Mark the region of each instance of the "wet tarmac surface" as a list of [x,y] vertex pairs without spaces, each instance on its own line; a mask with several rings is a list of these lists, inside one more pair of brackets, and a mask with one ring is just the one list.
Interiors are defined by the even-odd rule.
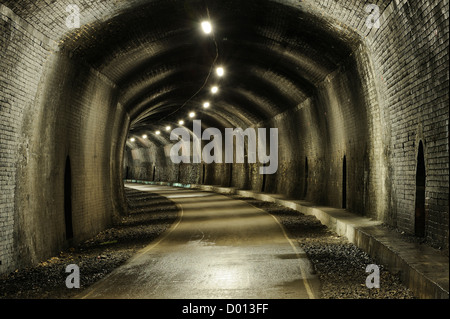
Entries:
[[135,189],[159,194],[176,203],[180,209],[179,218],[165,234],[156,241],[143,249],[120,267],[79,295],[78,298],[165,299],[207,299],[222,298],[245,299],[262,298],[267,299],[316,298],[319,292],[319,282],[304,251],[290,240],[281,225],[272,215],[245,202],[222,195],[200,191],[159,186],[141,185],[126,185]]

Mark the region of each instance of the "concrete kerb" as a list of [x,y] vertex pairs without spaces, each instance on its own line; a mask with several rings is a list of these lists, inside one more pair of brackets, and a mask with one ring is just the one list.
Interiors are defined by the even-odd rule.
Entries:
[[379,263],[385,265],[392,273],[398,273],[407,287],[412,290],[416,297],[426,299],[449,299],[449,261],[447,257],[439,255],[432,248],[403,241],[390,230],[380,227],[382,222],[359,216],[341,209],[320,206],[316,206],[312,203],[304,201],[286,199],[284,195],[262,193],[215,185],[188,184],[164,182],[158,182],[135,180],[126,180],[124,182],[188,188],[230,195],[237,195],[275,203],[307,215],[315,216],[321,223],[341,236],[345,236],[349,241],[367,253]]

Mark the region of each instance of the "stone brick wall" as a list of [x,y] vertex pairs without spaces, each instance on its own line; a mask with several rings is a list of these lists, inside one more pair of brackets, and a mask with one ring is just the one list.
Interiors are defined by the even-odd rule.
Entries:
[[[0,273],[36,263],[55,254],[60,250],[90,237],[111,224],[113,216],[123,210],[123,199],[118,189],[122,189],[121,162],[111,160],[112,155],[122,154],[129,118],[124,110],[117,106],[117,92],[115,84],[93,69],[60,53],[54,41],[44,35],[4,6],[0,5],[1,28],[0,75],[0,116],[1,120],[0,151],[1,162],[0,181]],[[73,240],[66,240],[64,213],[64,187],[65,163],[68,155],[71,162],[72,192]]]
[[[301,45],[289,38],[296,30],[278,34],[284,22],[281,9],[272,11],[271,19],[280,19],[280,24],[259,34],[271,45],[267,55],[244,70],[259,86],[259,92],[253,92],[246,86],[235,90],[240,97],[231,103],[219,102],[211,112],[226,127],[270,126],[280,128],[280,160],[278,174],[264,177],[258,174],[258,165],[184,165],[177,167],[168,161],[164,144],[153,142],[139,150],[134,147],[123,157],[126,137],[130,124],[145,105],[129,106],[136,94],[146,91],[147,77],[127,83],[122,76],[145,60],[149,52],[160,53],[164,51],[164,37],[160,34],[139,38],[139,34],[121,47],[120,42],[128,39],[109,19],[123,15],[116,23],[127,23],[127,10],[145,2],[148,10],[160,8],[166,1],[66,0],[54,1],[1,0],[0,8],[0,273],[41,259],[67,244],[64,238],[62,181],[66,156],[70,156],[73,169],[74,223],[75,240],[80,240],[108,225],[114,213],[124,209],[122,182],[127,166],[132,175],[171,181],[200,182],[280,193],[342,208],[342,162],[345,154],[347,165],[347,209],[378,219],[409,233],[414,233],[415,185],[418,147],[420,140],[424,144],[426,176],[427,239],[442,247],[448,247],[449,182],[448,31],[449,1],[429,0],[408,0],[377,1],[380,11],[380,28],[367,28],[368,13],[363,9],[366,2],[352,0],[272,1],[287,7],[291,15],[317,19],[319,28],[351,49],[351,56],[342,59],[336,69],[328,70],[329,65],[315,66],[307,61],[311,51],[301,54]],[[269,63],[277,57],[280,66],[286,69],[299,61],[298,66],[314,89],[307,95],[303,83],[287,78]],[[161,100],[178,92],[172,82],[178,77],[171,67],[159,66],[151,76],[164,78],[166,90]],[[66,6],[73,3],[80,5],[82,28],[70,32],[65,25]],[[260,108],[253,112],[238,105],[249,101]],[[108,49],[103,52],[94,49],[99,40]],[[162,44],[146,51],[151,43]],[[308,158],[308,179],[304,168]],[[221,2],[210,1],[212,7]],[[67,51],[59,51],[63,43]],[[116,44],[120,49],[110,52]]]
[[29,155],[29,143],[24,137],[24,125],[30,120],[25,113],[32,110],[34,102],[40,83],[40,78],[50,51],[55,47],[53,43],[6,7],[0,4],[0,71],[0,156],[1,160],[0,181],[0,271],[14,267],[17,260],[15,241],[17,237],[17,223],[19,218],[16,213],[16,194],[22,190],[18,184],[17,167],[18,162],[26,162]]

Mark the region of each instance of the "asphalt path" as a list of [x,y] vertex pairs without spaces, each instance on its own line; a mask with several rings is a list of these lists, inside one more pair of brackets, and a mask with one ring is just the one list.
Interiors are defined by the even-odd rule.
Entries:
[[281,225],[272,215],[245,202],[222,195],[209,192],[163,186],[127,184],[126,187],[158,194],[175,202],[179,208],[179,217],[169,230],[151,244],[143,249],[123,265],[95,284],[84,291],[78,298],[125,299],[302,299],[317,298],[320,286],[318,279],[312,272],[311,264],[302,250],[289,239]]

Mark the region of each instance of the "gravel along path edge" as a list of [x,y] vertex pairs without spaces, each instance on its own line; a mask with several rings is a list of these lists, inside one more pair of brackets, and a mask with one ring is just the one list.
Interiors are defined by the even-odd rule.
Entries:
[[[0,276],[0,299],[70,299],[94,283],[103,278],[115,269],[126,262],[133,255],[152,242],[168,229],[176,220],[178,216],[178,209],[173,202],[159,195],[129,188],[125,188],[128,207],[128,215],[123,217],[110,228],[77,246],[61,252],[56,256],[42,262],[36,266],[23,269],[18,269],[10,273]],[[66,266],[72,264],[78,265],[80,272],[80,289],[68,289],[65,281],[69,274],[66,270]]]
[[[275,217],[285,229],[289,237],[304,250],[311,262],[317,275],[319,276],[321,284],[321,299],[416,299],[411,291],[402,283],[398,274],[390,273],[386,267],[377,263],[366,253],[355,245],[351,243],[344,237],[338,235],[320,222],[316,217],[303,214],[295,210],[284,207],[275,203],[267,202],[237,195],[228,195],[234,198],[245,201],[254,206],[264,210]],[[366,279],[370,273],[366,273],[366,267],[372,264],[378,265],[380,272],[380,288],[373,288],[369,289],[366,285]]]
[[[0,299],[70,299],[114,270],[125,262],[138,251],[152,242],[169,228],[177,219],[178,209],[172,201],[156,194],[125,188],[129,210],[129,214],[125,216],[111,228],[102,232],[78,246],[67,250],[33,267],[22,269],[0,276]],[[368,274],[365,270],[367,265],[376,263],[367,254],[344,238],[336,235],[313,216],[308,216],[276,204],[234,195],[233,198],[245,201],[254,206],[264,210],[274,216],[285,229],[289,237],[305,251],[321,281],[321,298],[326,299],[414,299],[413,293],[401,283],[398,275],[392,274],[382,265],[378,265],[380,269],[380,288],[368,289],[365,284]],[[68,289],[64,283],[68,274],[64,271],[69,264],[76,264],[80,270],[80,289]]]

